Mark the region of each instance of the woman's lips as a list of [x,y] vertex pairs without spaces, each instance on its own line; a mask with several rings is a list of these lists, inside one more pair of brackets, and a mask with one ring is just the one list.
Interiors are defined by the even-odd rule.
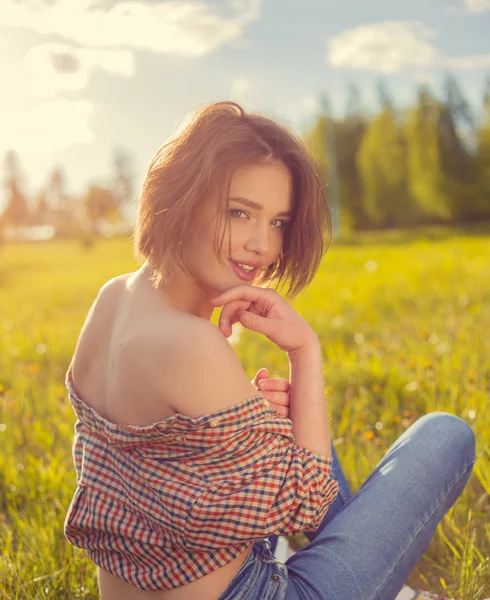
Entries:
[[234,271],[240,279],[247,281],[250,281],[254,279],[258,268],[254,268],[251,272],[246,272],[242,269],[232,260],[230,260],[232,267]]

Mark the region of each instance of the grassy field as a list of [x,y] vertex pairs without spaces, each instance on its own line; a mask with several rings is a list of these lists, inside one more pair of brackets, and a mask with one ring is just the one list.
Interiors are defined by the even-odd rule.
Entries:
[[[465,492],[440,525],[428,549],[410,577],[409,583],[461,600],[475,600],[490,597],[490,407],[490,235],[432,229],[415,234],[358,235],[351,243],[332,244],[312,285],[291,303],[308,321],[322,340],[326,388],[331,412],[333,440],[352,488],[355,492],[391,444],[415,419],[430,411],[449,411],[470,423],[477,436],[477,464]],[[135,269],[129,239],[98,241],[92,249],[84,249],[79,243],[66,241],[0,246],[0,599],[98,599],[94,566],[81,551],[66,543],[62,523],[76,485],[71,453],[74,415],[64,387],[64,378],[82,323],[100,286],[112,276]],[[235,349],[250,379],[265,365],[273,377],[289,377],[287,356],[262,335],[244,330]],[[306,541],[300,534],[289,541],[298,547]],[[217,323],[218,310],[212,320]]]

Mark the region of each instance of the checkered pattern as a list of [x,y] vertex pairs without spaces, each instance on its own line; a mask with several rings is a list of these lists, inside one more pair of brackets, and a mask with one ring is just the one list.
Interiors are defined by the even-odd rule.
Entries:
[[187,584],[229,563],[246,549],[248,543],[275,534],[287,535],[316,529],[338,493],[338,483],[331,478],[331,460],[295,444],[291,420],[268,407],[263,395],[259,393],[234,406],[195,418],[177,414],[148,426],[120,425],[108,421],[91,408],[76,394],[70,367],[66,376],[66,384],[76,416],[73,456],[77,475],[77,487],[65,519],[65,537],[75,546],[86,549],[92,561],[122,579],[143,590],[167,589]]

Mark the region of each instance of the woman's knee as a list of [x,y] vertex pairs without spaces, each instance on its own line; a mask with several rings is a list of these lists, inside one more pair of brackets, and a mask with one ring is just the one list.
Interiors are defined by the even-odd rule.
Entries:
[[424,446],[431,447],[432,452],[442,452],[447,459],[452,461],[459,458],[464,464],[469,466],[474,464],[475,460],[475,445],[476,447],[475,435],[471,427],[461,418],[446,412],[434,412],[426,414],[422,417],[414,424],[421,434],[424,440]]

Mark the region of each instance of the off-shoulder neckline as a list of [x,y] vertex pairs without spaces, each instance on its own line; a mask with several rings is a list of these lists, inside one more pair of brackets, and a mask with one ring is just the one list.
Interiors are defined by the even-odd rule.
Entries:
[[102,415],[94,408],[87,404],[77,391],[72,372],[72,363],[69,364],[65,379],[65,384],[71,400],[84,411],[88,411],[98,422],[112,428],[116,427],[127,431],[136,432],[142,432],[154,430],[156,428],[160,429],[169,427],[176,421],[182,421],[190,425],[198,426],[209,421],[242,412],[244,408],[255,403],[260,404],[261,409],[266,410],[263,402],[265,397],[259,392],[231,406],[211,412],[205,414],[198,417],[192,417],[178,412],[164,419],[160,420],[148,425],[126,424],[122,424],[111,421]]

